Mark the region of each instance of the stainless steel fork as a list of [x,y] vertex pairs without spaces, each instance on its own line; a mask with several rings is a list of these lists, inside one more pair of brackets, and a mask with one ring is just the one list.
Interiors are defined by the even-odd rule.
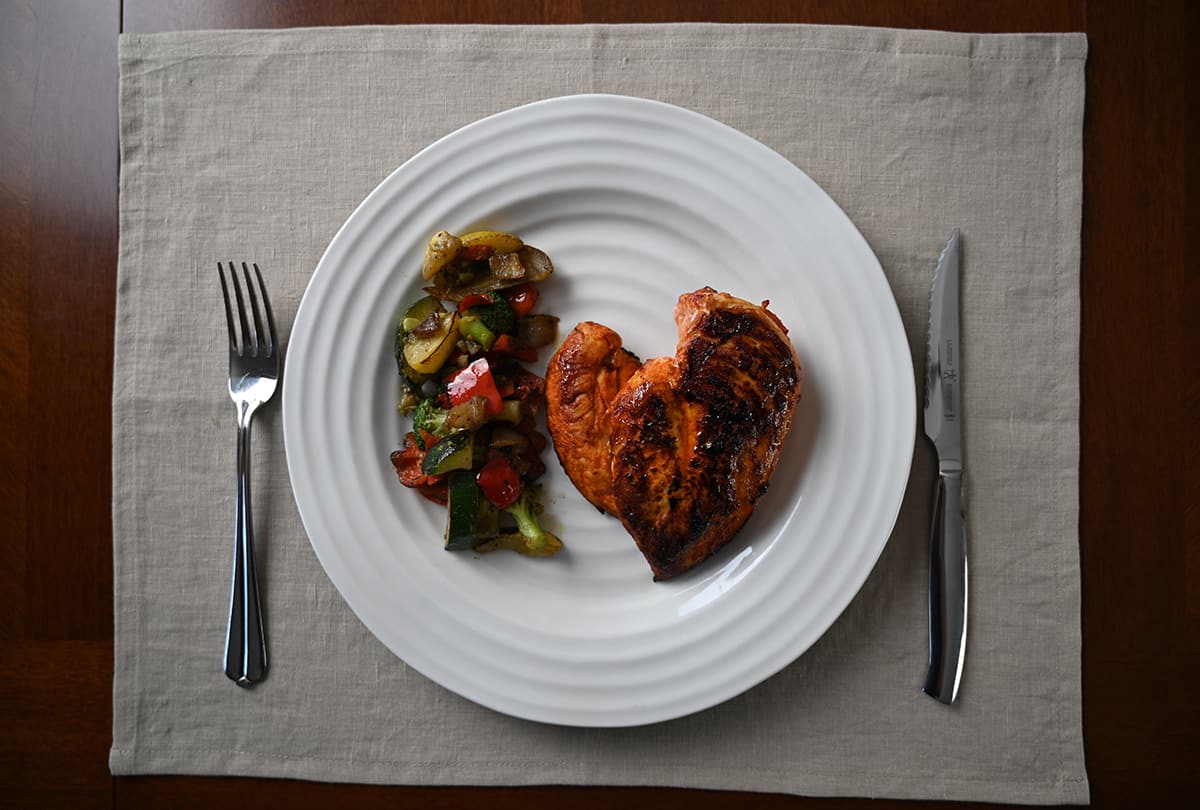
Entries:
[[250,427],[254,412],[274,395],[279,375],[280,359],[275,321],[258,266],[253,264],[253,275],[245,262],[241,264],[242,281],[236,265],[230,261],[227,268],[218,262],[230,343],[229,393],[238,410],[237,457],[237,483],[234,556],[229,620],[225,652],[225,674],[240,686],[249,687],[261,680],[267,672],[266,651],[254,559],[250,477]]

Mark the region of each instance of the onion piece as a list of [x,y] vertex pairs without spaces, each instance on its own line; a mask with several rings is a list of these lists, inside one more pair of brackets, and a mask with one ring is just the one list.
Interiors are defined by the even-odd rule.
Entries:
[[526,245],[516,251],[504,254],[495,254],[488,260],[488,274],[465,284],[456,283],[458,276],[449,270],[437,275],[430,286],[424,288],[427,293],[437,298],[458,302],[469,295],[493,291],[526,283],[543,281],[553,273],[553,264],[542,250]]
[[559,317],[543,314],[537,314],[518,319],[516,330],[518,339],[521,344],[530,348],[536,349],[556,342]]
[[468,400],[452,407],[448,412],[446,419],[446,425],[449,429],[474,431],[479,429],[486,422],[486,398],[482,396],[473,396]]

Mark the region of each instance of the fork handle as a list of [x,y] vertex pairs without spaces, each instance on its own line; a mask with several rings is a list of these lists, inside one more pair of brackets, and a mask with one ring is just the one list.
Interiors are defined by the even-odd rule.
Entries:
[[250,482],[250,424],[253,410],[243,404],[239,410],[237,445],[237,484],[234,555],[229,619],[225,652],[225,674],[240,686],[249,687],[263,679],[267,670],[266,652],[254,558]]

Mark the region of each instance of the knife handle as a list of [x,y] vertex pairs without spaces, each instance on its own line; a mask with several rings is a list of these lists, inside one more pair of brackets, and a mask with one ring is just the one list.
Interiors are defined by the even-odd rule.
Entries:
[[940,702],[950,705],[955,700],[961,679],[967,634],[967,600],[968,596],[966,530],[963,502],[963,480],[961,472],[941,473],[936,483],[932,523],[929,577],[929,667],[923,691]]

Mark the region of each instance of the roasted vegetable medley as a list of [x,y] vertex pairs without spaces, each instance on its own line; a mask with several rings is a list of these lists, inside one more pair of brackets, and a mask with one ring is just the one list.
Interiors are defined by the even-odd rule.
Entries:
[[540,455],[548,442],[534,422],[544,403],[544,380],[521,365],[536,360],[539,349],[556,342],[558,318],[533,312],[539,297],[538,284],[554,272],[548,256],[511,234],[484,230],[459,237],[442,230],[430,239],[422,269],[427,295],[412,303],[398,319],[394,348],[402,386],[399,410],[412,418],[412,429],[390,459],[402,483],[447,508],[445,549],[485,551],[507,549],[531,556],[549,556],[562,548],[560,540],[540,526],[536,481],[546,470]]

